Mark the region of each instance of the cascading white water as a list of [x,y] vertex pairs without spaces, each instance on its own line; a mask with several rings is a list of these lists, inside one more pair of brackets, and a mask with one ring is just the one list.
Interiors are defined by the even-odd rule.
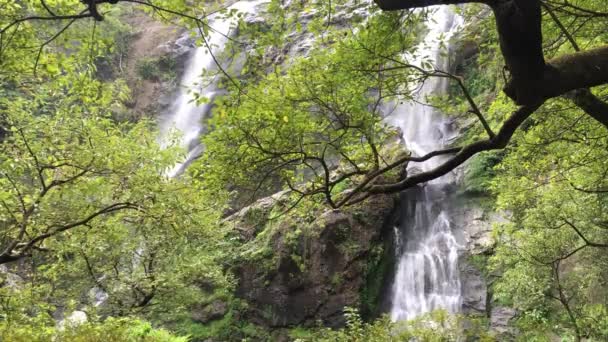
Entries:
[[[411,190],[405,194],[399,227],[395,227],[396,239],[397,267],[394,282],[392,286],[391,317],[393,321],[406,320],[437,309],[444,309],[450,312],[459,312],[461,305],[461,287],[458,266],[458,252],[459,246],[454,236],[448,215],[450,186],[454,178],[448,175]],[[421,156],[434,150],[440,149],[455,135],[449,122],[435,108],[422,104],[427,96],[446,93],[447,87],[446,80],[441,78],[430,78],[420,87],[416,101],[397,105],[389,119],[392,124],[401,128],[406,146],[414,155]],[[450,38],[460,26],[460,17],[456,16],[449,6],[443,6],[433,9],[428,26],[429,31],[418,50],[428,52],[428,57],[434,60],[435,69],[449,71],[449,62],[446,51],[442,51],[441,38]],[[443,160],[437,157],[420,164],[412,163],[408,168],[409,173],[425,171],[437,166]],[[410,59],[411,64],[420,65],[422,57]]]
[[[180,136],[179,144],[188,151],[185,160],[177,164],[166,174],[172,178],[180,173],[203,151],[199,139],[203,129],[203,119],[207,117],[213,105],[212,103],[219,90],[217,84],[217,75],[214,79],[203,82],[201,76],[204,70],[210,72],[218,69],[215,58],[224,48],[225,44],[229,38],[234,35],[237,22],[237,16],[225,18],[215,14],[209,18],[209,26],[212,28],[206,38],[207,43],[195,49],[188,60],[182,77],[180,81],[180,88],[179,92],[170,106],[168,114],[161,123],[161,134],[160,139],[161,145],[166,146],[170,144],[173,130],[177,130]],[[238,1],[228,7],[228,11],[235,10],[240,13],[247,14],[254,13],[256,7],[264,0],[255,0],[251,1]],[[194,100],[193,92],[198,92],[204,98],[208,99],[207,103],[198,105]]]

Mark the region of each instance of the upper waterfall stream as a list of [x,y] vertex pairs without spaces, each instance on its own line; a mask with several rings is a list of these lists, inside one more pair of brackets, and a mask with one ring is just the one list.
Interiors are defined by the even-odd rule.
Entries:
[[[169,108],[168,112],[161,122],[161,133],[160,140],[162,145],[166,146],[172,143],[171,139],[175,130],[179,135],[179,145],[188,151],[185,159],[167,172],[168,176],[173,177],[180,174],[195,158],[199,156],[203,148],[199,139],[204,128],[203,121],[209,114],[213,106],[213,100],[220,90],[218,86],[219,75],[214,75],[213,79],[205,80],[201,77],[204,71],[210,72],[218,69],[216,56],[223,51],[225,43],[236,34],[236,28],[238,20],[238,16],[222,17],[214,13],[209,19],[209,34],[206,38],[206,43],[193,50],[185,66],[184,72],[179,83],[180,88]],[[255,0],[251,1],[238,1],[227,8],[228,11],[235,10],[240,13],[247,14],[255,13],[256,7],[266,0]],[[198,92],[202,98],[206,98],[207,102],[203,104],[197,104],[194,100],[193,92]]]
[[[399,227],[395,227],[397,268],[391,291],[391,317],[393,321],[407,320],[437,309],[444,309],[450,312],[459,312],[461,305],[461,285],[458,267],[458,245],[448,216],[450,185],[454,182],[451,174],[408,191],[404,194]],[[447,90],[446,78],[430,77],[418,89],[415,101],[397,105],[388,121],[401,128],[407,149],[415,156],[421,156],[443,147],[455,134],[449,122],[434,107],[424,104],[426,96],[444,94]],[[427,34],[417,50],[425,52],[432,59],[437,70],[449,71],[450,64],[446,52],[442,48],[442,39],[449,39],[460,26],[460,17],[456,16],[449,6],[442,6],[433,10],[430,17]],[[422,163],[411,163],[407,170],[411,173],[427,171],[437,166],[443,159],[436,157]],[[410,62],[415,65],[420,65],[422,61],[419,57]]]

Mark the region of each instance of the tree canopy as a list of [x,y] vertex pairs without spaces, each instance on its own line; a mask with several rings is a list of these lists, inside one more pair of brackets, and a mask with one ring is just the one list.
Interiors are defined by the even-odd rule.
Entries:
[[[0,264],[19,265],[30,272],[23,286],[0,286],[2,323],[16,321],[35,326],[52,325],[52,313],[79,307],[74,298],[106,295],[111,305],[91,309],[91,315],[124,316],[135,313],[170,324],[186,316],[193,305],[229,295],[234,282],[228,270],[235,239],[220,223],[225,216],[253,200],[281,190],[289,190],[288,212],[307,201],[337,209],[358,203],[377,194],[396,193],[447,174],[466,163],[490,164],[479,189],[495,201],[497,209],[510,213],[509,222],[496,226],[496,248],[485,270],[497,279],[494,287],[495,299],[522,311],[519,325],[530,340],[551,332],[601,340],[608,336],[606,293],[596,289],[606,283],[608,136],[608,4],[603,0],[376,0],[376,4],[348,1],[299,1],[284,7],[283,1],[271,0],[266,6],[267,23],[247,19],[231,10],[228,2],[109,0],[0,0]],[[197,45],[204,46],[214,28],[210,15],[234,17],[240,34],[228,40],[218,70],[201,76],[219,78],[225,93],[214,100],[213,117],[206,122],[205,152],[181,177],[169,178],[165,172],[184,157],[178,146],[160,147],[154,121],[127,122],[120,120],[130,100],[126,82],[119,78],[108,82],[99,78],[101,58],[112,58],[128,28],[124,19],[136,8],[159,20],[191,30]],[[384,120],[391,103],[418,100],[416,86],[432,78],[445,78],[451,85],[449,95],[421,100],[458,120],[469,122],[462,137],[444,149],[421,156],[412,155],[398,143],[400,133]],[[454,5],[467,23],[455,41],[476,43],[474,57],[455,70],[438,70],[419,43],[434,5]],[[406,172],[408,166],[441,157],[437,167],[424,172]],[[353,319],[354,330],[335,335],[344,339],[365,329],[382,330],[385,326],[365,325]],[[304,37],[311,42],[304,55],[288,52]]]

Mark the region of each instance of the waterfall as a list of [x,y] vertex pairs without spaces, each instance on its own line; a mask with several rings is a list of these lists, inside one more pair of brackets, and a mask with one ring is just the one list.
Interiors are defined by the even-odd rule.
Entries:
[[[454,180],[452,174],[407,191],[402,197],[404,198],[399,226],[395,228],[397,267],[391,295],[391,317],[392,321],[407,320],[437,309],[444,309],[450,312],[459,312],[461,305],[461,286],[458,267],[458,254],[459,246],[454,236],[448,215],[450,202],[449,197]],[[423,84],[419,85],[416,101],[397,105],[388,120],[392,124],[401,128],[406,146],[414,155],[419,156],[441,148],[456,135],[450,124],[435,108],[422,104],[427,96],[433,94],[444,94],[447,90],[446,78],[428,78]],[[417,51],[428,52],[429,58],[435,61],[435,69],[449,71],[449,62],[446,51],[442,52],[441,38],[450,38],[460,26],[461,18],[455,15],[450,6],[441,6],[433,9],[428,26],[428,32]],[[429,170],[441,163],[442,159],[435,157],[423,163],[411,163],[407,172],[414,173]],[[412,64],[421,65],[421,57],[409,58]]]
[[[206,38],[207,43],[197,48],[191,53],[180,81],[180,88],[167,113],[160,124],[161,135],[160,140],[162,146],[167,146],[172,143],[171,139],[175,130],[179,135],[179,145],[187,151],[186,159],[176,165],[166,173],[170,178],[179,175],[204,149],[199,140],[200,136],[203,131],[203,121],[209,114],[213,106],[213,100],[220,90],[218,84],[219,74],[204,83],[202,77],[203,71],[212,72],[218,70],[218,66],[214,57],[223,51],[225,43],[235,34],[238,17],[234,15],[226,18],[217,13],[209,17],[209,34]],[[237,1],[226,9],[230,11],[235,10],[240,13],[247,14],[255,13],[256,7],[264,1],[254,0],[252,1]],[[198,105],[194,100],[192,92],[198,92],[202,98],[207,98],[207,103]]]

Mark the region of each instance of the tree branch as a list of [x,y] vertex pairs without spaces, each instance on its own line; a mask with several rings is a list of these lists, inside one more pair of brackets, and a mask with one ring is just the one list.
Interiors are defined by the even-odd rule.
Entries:
[[596,96],[588,89],[577,89],[564,96],[570,99],[580,108],[586,113],[601,124],[608,129],[608,103],[601,100]]
[[[566,94],[565,97],[571,99],[575,104],[589,115],[606,127],[608,130],[608,104],[599,99],[587,88],[583,89],[578,89]],[[572,46],[574,50],[578,52],[581,51],[580,47],[574,38],[566,28],[554,12],[551,6],[544,3],[542,5],[565,36]]]
[[19,243],[12,249],[3,251],[0,255],[0,264],[1,264],[17,260],[30,255],[30,251],[35,248],[35,245],[51,237],[67,230],[86,225],[95,218],[99,216],[112,213],[117,211],[130,209],[135,210],[139,209],[139,207],[132,203],[128,202],[124,202],[120,203],[115,203],[98,210],[82,219],[74,222],[62,225],[55,225],[47,228],[47,233],[41,234],[31,239],[29,242]]
[[564,222],[573,229],[576,233],[583,241],[588,246],[593,247],[608,248],[608,244],[590,242],[575,225],[568,220],[567,219],[563,219]]
[[[594,49],[564,55],[549,61],[542,79],[538,80],[533,90],[538,98],[547,99],[559,96],[571,91],[583,88],[590,88],[608,83],[608,45]],[[518,103],[521,103],[520,99],[516,96],[518,84],[511,82],[506,85],[504,90],[506,94]]]
[[450,5],[470,3],[477,3],[490,4],[495,2],[495,0],[373,0],[382,10],[392,11],[393,10],[409,9],[439,5]]
[[451,171],[479,152],[505,148],[514,133],[525,120],[540,107],[542,103],[536,103],[538,104],[521,107],[511,115],[494,138],[476,142],[461,148],[457,154],[442,164],[431,170],[410,176],[397,183],[389,184],[375,185],[369,188],[368,192],[373,193],[392,193],[401,191],[418,184],[423,183],[442,176]]
[[12,27],[23,22],[40,20],[44,21],[53,20],[71,20],[91,17],[92,15],[90,13],[86,12],[75,15],[71,15],[49,16],[30,16],[22,18],[17,19],[12,22],[0,30],[0,34],[2,34]]
[[[337,207],[354,204],[351,200],[354,196],[362,192],[365,192],[367,186],[381,175],[407,162],[413,161],[414,162],[423,162],[437,156],[457,153],[463,149],[460,147],[434,151],[420,157],[415,157],[409,156],[403,157],[381,169],[374,171],[366,177],[364,181],[362,182],[336,204]],[[397,192],[395,191],[385,191],[388,192]]]

